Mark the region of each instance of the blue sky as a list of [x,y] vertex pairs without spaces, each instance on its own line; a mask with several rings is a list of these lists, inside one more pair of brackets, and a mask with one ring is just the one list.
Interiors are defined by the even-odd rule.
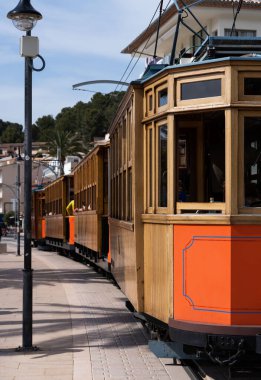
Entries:
[[[45,71],[33,73],[33,122],[39,117],[50,114],[55,117],[62,108],[73,105],[80,101],[88,101],[93,93],[72,90],[72,85],[81,82],[99,79],[107,79],[120,80],[129,62],[131,57],[119,52],[125,47],[141,32],[146,28],[159,4],[159,0],[111,0],[107,1],[95,0],[31,0],[31,4],[43,15],[43,19],[39,21],[31,34],[39,37],[40,45],[40,53],[46,61]],[[0,119],[23,124],[24,116],[24,60],[19,54],[19,40],[23,33],[16,29],[10,20],[5,15],[17,5],[18,0],[0,0]],[[142,59],[128,80],[136,79],[145,67]],[[91,90],[106,91],[115,89],[115,85],[109,88],[97,86],[85,88]],[[40,67],[40,62],[36,59],[33,64]]]

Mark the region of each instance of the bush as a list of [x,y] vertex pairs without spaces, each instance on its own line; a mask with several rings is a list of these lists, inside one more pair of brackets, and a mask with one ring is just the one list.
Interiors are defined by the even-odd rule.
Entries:
[[5,222],[7,226],[14,226],[15,224],[15,213],[14,211],[11,211],[7,212],[4,216],[4,222]]

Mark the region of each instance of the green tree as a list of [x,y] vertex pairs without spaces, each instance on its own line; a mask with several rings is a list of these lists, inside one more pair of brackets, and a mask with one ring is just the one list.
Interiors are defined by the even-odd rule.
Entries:
[[49,115],[38,118],[35,123],[35,124],[32,125],[32,137],[33,141],[41,142],[45,142],[50,134],[52,134],[52,133],[55,128],[55,120],[52,115]]
[[90,146],[95,136],[96,137],[104,137],[108,130],[121,100],[125,92],[114,92],[107,94],[96,93],[92,98],[90,102],[86,104],[85,110],[82,111],[83,115],[81,125],[82,130],[81,130],[86,146]]
[[54,157],[56,156],[60,156],[62,173],[63,173],[63,169],[66,156],[71,156],[69,155],[81,157],[86,153],[83,144],[81,135],[76,132],[72,131],[68,131],[60,128],[55,128],[52,134],[49,135],[49,139],[46,143],[47,148],[50,155]]
[[23,129],[22,125],[15,123],[8,122],[4,122],[0,119],[0,139],[1,143],[18,143],[23,142],[24,138]]
[[80,155],[87,152],[91,148],[94,137],[104,137],[107,132],[119,104],[125,92],[114,92],[109,94],[104,95],[100,93],[96,93],[88,103],[79,102],[73,107],[67,107],[62,109],[55,119],[50,115],[41,117],[37,120],[33,129],[33,141],[42,141],[46,142],[50,155],[57,156],[57,151],[61,151],[61,159],[63,164],[67,155]]

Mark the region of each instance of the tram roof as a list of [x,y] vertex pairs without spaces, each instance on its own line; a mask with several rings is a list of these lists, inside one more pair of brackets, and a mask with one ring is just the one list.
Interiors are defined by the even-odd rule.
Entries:
[[251,56],[229,57],[225,57],[214,59],[205,60],[196,62],[180,64],[170,65],[158,65],[156,64],[148,66],[147,70],[141,78],[133,81],[132,80],[131,85],[140,84],[146,83],[147,81],[156,76],[160,73],[162,73],[171,69],[183,69],[195,67],[210,64],[226,62],[236,62],[243,61],[241,62],[254,61],[260,61],[261,63],[261,55],[257,55],[255,56]]

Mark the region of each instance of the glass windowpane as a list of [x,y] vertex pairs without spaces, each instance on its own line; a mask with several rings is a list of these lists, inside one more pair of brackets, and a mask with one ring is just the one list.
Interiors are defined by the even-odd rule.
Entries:
[[250,207],[261,207],[261,117],[246,117],[244,121],[244,174],[245,184],[244,188],[245,192],[245,206]]
[[221,79],[214,79],[210,80],[200,81],[195,82],[185,83],[181,84],[181,100],[185,100],[201,98],[207,98],[212,97],[221,96]]
[[159,160],[158,164],[159,168],[158,181],[158,187],[159,197],[158,201],[159,207],[167,207],[167,142],[168,132],[167,125],[164,125],[159,127]]

